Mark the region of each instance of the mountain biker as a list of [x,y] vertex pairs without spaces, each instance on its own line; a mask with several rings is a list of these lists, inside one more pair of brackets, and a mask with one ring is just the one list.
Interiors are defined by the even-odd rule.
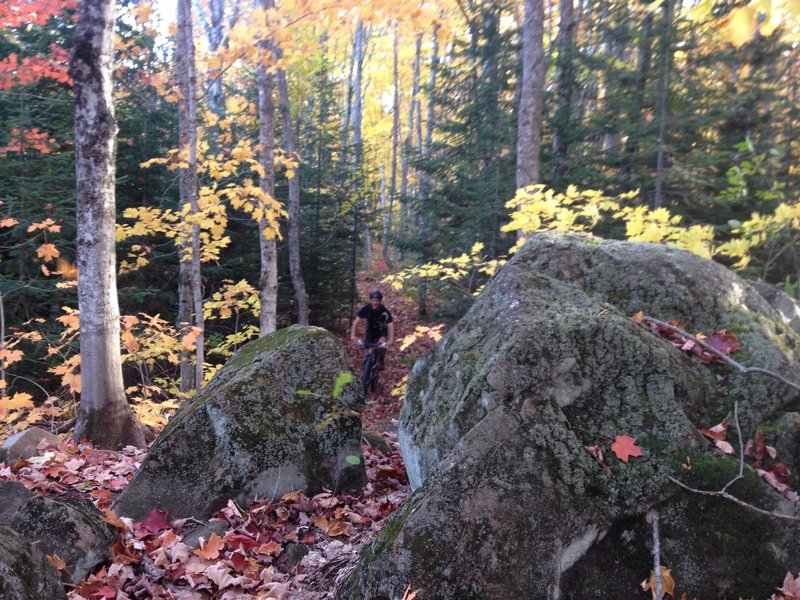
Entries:
[[[358,342],[356,334],[358,325],[362,320],[366,322],[365,343],[385,344],[388,348],[394,341],[394,327],[393,318],[390,312],[382,303],[383,294],[378,290],[372,290],[369,295],[370,303],[363,306],[358,312],[351,328],[351,338],[354,342]],[[381,369],[383,366],[383,358],[387,348],[378,348],[378,357]]]

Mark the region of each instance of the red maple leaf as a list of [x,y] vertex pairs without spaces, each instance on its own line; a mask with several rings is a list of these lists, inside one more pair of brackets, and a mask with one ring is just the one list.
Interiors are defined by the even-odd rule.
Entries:
[[138,528],[144,532],[146,532],[145,535],[151,534],[155,534],[164,529],[170,528],[170,523],[166,520],[167,513],[154,508],[145,519],[138,524]]
[[611,449],[618,458],[627,464],[630,457],[639,457],[643,456],[641,448],[636,445],[636,439],[630,436],[623,435],[621,436],[616,436],[615,440],[612,444]]

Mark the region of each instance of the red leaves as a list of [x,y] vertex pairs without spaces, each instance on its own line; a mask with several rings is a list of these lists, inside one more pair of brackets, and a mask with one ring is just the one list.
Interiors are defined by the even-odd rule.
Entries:
[[778,593],[772,595],[770,600],[800,600],[800,573],[797,578],[792,575],[791,572],[788,572],[784,580],[782,587],[776,589]]
[[[677,348],[693,356],[703,363],[724,363],[723,359],[688,337],[688,333],[685,327],[676,321],[669,321],[664,324],[647,317],[640,311],[631,317],[636,323],[646,328],[654,334],[669,342]],[[741,343],[734,334],[723,329],[712,332],[708,337],[702,333],[696,333],[692,336],[725,356],[729,356],[741,349]],[[676,329],[687,333],[687,335],[681,335]]]
[[[756,473],[763,478],[766,483],[792,501],[797,501],[799,497],[796,491],[791,488],[791,474],[784,462],[774,462],[777,457],[777,450],[765,443],[763,430],[759,428],[756,432],[755,438],[747,441],[743,456],[752,460],[751,466]],[[724,440],[729,426],[729,421],[726,417],[720,424],[708,429],[698,429],[698,431],[713,441],[716,448],[725,454],[732,455],[736,453],[734,447],[728,442]],[[768,458],[769,462],[765,463]]]
[[[620,435],[615,438],[611,445],[611,450],[619,460],[627,464],[631,457],[643,457],[642,449],[636,445],[636,439],[630,436],[624,435]],[[599,445],[585,445],[584,447],[603,469],[610,469],[609,465],[606,463],[603,452]]]
[[154,508],[145,519],[138,524],[138,528],[142,531],[141,537],[157,534],[159,531],[170,528],[171,526],[167,519],[167,513]]
[[611,449],[618,458],[627,464],[630,457],[639,457],[643,456],[642,450],[636,444],[636,439],[626,435],[616,436],[615,440],[612,444]]

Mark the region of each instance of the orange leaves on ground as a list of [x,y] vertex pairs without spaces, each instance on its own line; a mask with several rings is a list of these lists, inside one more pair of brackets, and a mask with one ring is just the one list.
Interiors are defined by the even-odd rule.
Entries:
[[347,536],[349,535],[349,530],[347,524],[338,519],[327,520],[324,516],[320,515],[313,519],[314,525],[330,537]]
[[409,585],[404,592],[403,596],[401,600],[413,600],[415,599],[417,595],[421,590],[417,590],[411,591],[411,586]]
[[639,457],[643,456],[641,448],[636,445],[636,439],[630,436],[623,435],[621,436],[616,436],[615,440],[612,444],[611,449],[617,457],[627,464],[630,457]]
[[102,521],[120,530],[125,531],[127,528],[125,524],[119,517],[113,509],[109,509],[104,511],[104,515]]
[[269,542],[258,547],[256,551],[259,554],[271,556],[277,556],[281,553],[282,548],[281,544],[271,539]]
[[207,560],[214,560],[218,558],[225,545],[223,540],[217,533],[212,533],[209,539],[202,544],[201,548],[195,550],[194,554]]
[[675,583],[668,568],[661,566],[660,569],[661,573],[662,597],[658,599],[657,594],[656,576],[655,572],[651,570],[649,578],[641,583],[643,591],[651,591],[653,600],[661,600],[665,594],[675,598]]

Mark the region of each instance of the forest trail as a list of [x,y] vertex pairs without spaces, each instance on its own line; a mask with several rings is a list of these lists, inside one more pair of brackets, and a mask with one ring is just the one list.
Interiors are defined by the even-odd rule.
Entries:
[[[357,305],[357,309],[368,302],[369,293],[376,289],[383,293],[383,304],[391,311],[395,324],[395,339],[393,347],[388,350],[384,370],[380,377],[379,390],[368,393],[366,406],[362,415],[363,429],[378,432],[395,430],[403,400],[405,381],[410,373],[416,359],[433,346],[435,342],[431,337],[424,335],[418,337],[407,347],[401,350],[405,338],[413,334],[420,327],[430,327],[432,323],[419,320],[418,316],[416,296],[412,297],[404,290],[395,290],[389,285],[381,282],[388,270],[382,261],[376,261],[372,270],[357,272],[357,286],[361,302]],[[352,359],[354,374],[359,376],[364,355],[363,349],[355,345],[349,340],[349,327],[343,338]],[[358,335],[364,335],[361,328]]]

